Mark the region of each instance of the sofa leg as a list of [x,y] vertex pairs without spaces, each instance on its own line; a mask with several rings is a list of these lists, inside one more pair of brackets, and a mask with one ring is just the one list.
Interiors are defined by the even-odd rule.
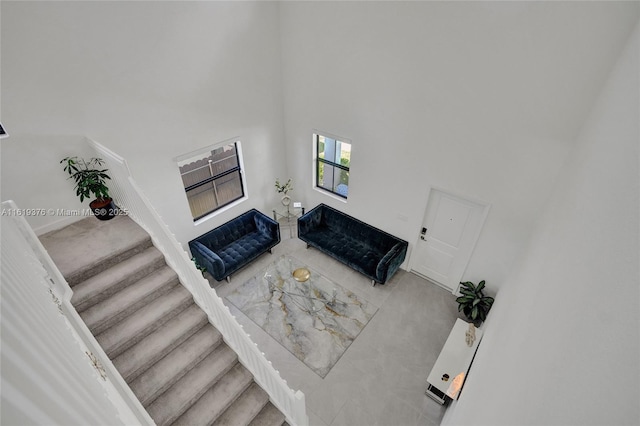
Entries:
[[229,284],[231,281],[230,275],[226,277],[226,280]]
[[306,249],[309,249],[310,246],[307,242],[306,247]]
[[376,281],[374,280],[372,280],[372,287],[375,287],[376,283]]

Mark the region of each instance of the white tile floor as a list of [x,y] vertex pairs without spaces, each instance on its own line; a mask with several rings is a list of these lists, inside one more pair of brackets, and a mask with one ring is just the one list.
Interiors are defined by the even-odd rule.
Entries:
[[445,409],[425,395],[426,379],[458,316],[455,298],[451,293],[413,274],[401,270],[385,285],[371,286],[370,280],[313,248],[307,249],[305,243],[285,232],[283,241],[274,248],[272,256],[267,253],[231,277],[231,283],[210,281],[220,296],[224,296],[251,277],[263,271],[275,257],[284,254],[295,256],[334,281],[381,308],[323,380],[239,311],[225,300],[232,312],[292,389],[304,392],[311,425],[317,426],[360,425],[439,425]]

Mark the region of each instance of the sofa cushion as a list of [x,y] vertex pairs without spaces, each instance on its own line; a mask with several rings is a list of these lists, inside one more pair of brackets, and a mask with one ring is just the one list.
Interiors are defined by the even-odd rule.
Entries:
[[322,226],[325,226],[334,232],[348,235],[354,239],[360,241],[365,242],[373,251],[382,255],[394,246],[397,241],[395,238],[391,238],[386,234],[369,225],[354,218],[337,211],[324,208],[322,216]]
[[343,261],[349,266],[367,275],[374,275],[379,261],[385,254],[366,243],[367,240],[338,232],[334,232],[327,228],[309,232],[305,237],[312,242],[323,251]]
[[200,239],[201,242],[211,250],[217,251],[233,243],[244,236],[256,232],[256,225],[253,217],[245,215],[226,223],[217,228]]
[[245,263],[247,259],[251,259],[269,249],[269,247],[274,242],[269,236],[257,231],[255,231],[239,238],[230,244],[216,252],[225,265],[229,269],[234,269],[239,265]]

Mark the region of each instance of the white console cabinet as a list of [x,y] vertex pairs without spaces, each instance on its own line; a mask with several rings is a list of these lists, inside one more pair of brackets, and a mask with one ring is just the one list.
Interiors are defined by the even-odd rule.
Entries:
[[[476,327],[458,318],[446,342],[427,379],[428,385],[425,394],[442,404],[446,403],[450,399],[457,399],[482,336],[482,329]],[[470,337],[475,334],[475,339]]]

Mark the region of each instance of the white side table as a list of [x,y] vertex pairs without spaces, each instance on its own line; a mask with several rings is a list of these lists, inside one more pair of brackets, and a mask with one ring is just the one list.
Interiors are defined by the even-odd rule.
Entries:
[[[426,395],[443,404],[450,399],[457,399],[482,336],[483,332],[481,328],[470,329],[470,324],[458,318],[438,358],[427,379],[428,385]],[[469,331],[476,335],[470,347],[467,343],[467,334]]]

